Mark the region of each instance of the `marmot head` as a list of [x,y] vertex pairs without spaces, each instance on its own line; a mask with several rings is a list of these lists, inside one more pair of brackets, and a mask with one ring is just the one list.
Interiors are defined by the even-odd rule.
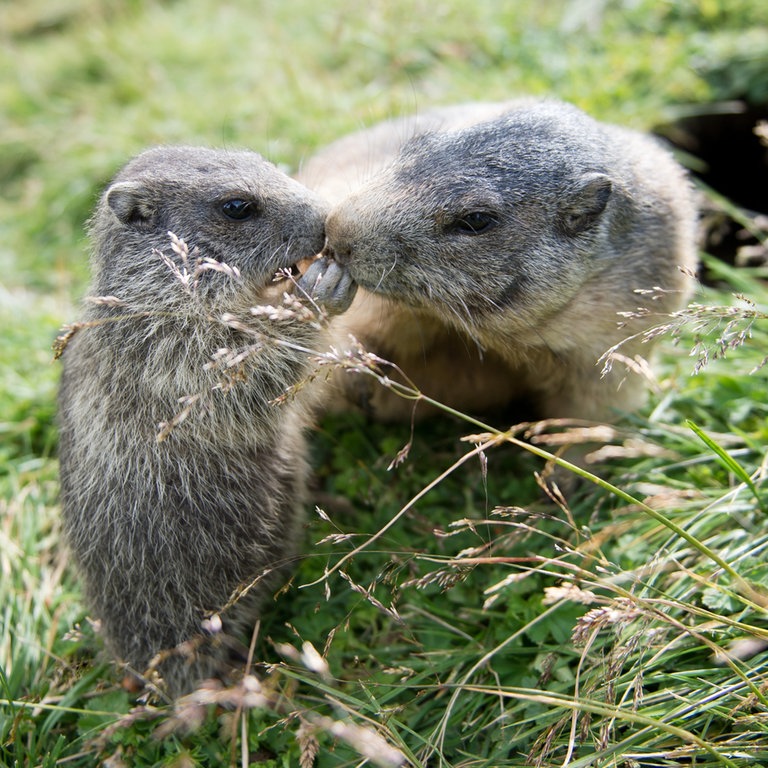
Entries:
[[394,163],[332,210],[326,225],[327,239],[326,254],[348,268],[354,280],[367,289],[432,312],[469,330],[487,314],[509,310],[528,326],[568,302],[597,268],[595,255],[606,228],[605,219],[625,195],[606,167],[604,140],[600,125],[573,107],[547,102],[526,110],[517,110],[464,129],[421,135],[406,143]]
[[[288,269],[296,272],[296,263],[316,255],[323,246],[326,207],[316,196],[255,153],[187,147],[159,147],[142,153],[124,167],[104,193],[90,225],[94,246],[94,289],[101,295],[115,294],[127,300],[146,302],[172,296],[178,287],[160,252],[177,261],[179,256],[171,251],[170,232],[189,245],[192,263],[198,258],[221,262],[241,273],[240,285],[250,291],[270,288],[277,270]],[[236,282],[213,270],[202,271],[197,292],[206,297],[237,290]]]

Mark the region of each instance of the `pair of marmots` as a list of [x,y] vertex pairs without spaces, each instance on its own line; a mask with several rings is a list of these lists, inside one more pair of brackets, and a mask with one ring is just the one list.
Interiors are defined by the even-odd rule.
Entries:
[[[111,651],[139,673],[155,665],[173,695],[218,670],[224,641],[204,621],[240,595],[223,620],[236,628],[253,624],[261,600],[296,554],[307,470],[303,432],[314,405],[311,385],[281,404],[274,402],[311,372],[312,353],[352,333],[366,348],[395,363],[429,396],[465,410],[488,412],[524,395],[537,405],[536,415],[609,419],[639,403],[642,383],[602,375],[596,360],[611,346],[645,327],[642,310],[620,328],[617,313],[635,310],[650,300],[636,290],[656,288],[652,308],[661,312],[677,309],[689,293],[683,270],[694,266],[694,205],[686,176],[666,151],[644,135],[596,122],[572,106],[550,100],[448,107],[390,122],[340,140],[305,164],[297,182],[253,153],[164,147],[143,153],[127,165],[103,194],[91,224],[95,299],[66,347],[60,397],[62,509],[67,537],[83,577],[87,598]],[[352,402],[383,419],[410,415],[411,406],[364,376],[337,372],[334,387],[313,398]],[[327,330],[313,316],[319,309],[336,317]],[[300,279],[295,267],[323,252]],[[180,645],[197,636],[199,648]]]

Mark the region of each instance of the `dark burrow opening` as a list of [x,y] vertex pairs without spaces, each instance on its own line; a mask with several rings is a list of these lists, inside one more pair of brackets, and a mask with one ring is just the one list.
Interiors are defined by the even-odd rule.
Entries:
[[[716,194],[703,196],[700,235],[700,245],[703,250],[730,264],[739,266],[768,264],[768,249],[760,242],[760,235],[768,235],[768,104],[751,105],[741,99],[727,102],[697,105],[687,114],[674,121],[656,127],[653,132],[669,141],[681,154],[681,159],[704,185]],[[736,212],[728,202],[742,210]],[[708,275],[701,276],[708,283]]]

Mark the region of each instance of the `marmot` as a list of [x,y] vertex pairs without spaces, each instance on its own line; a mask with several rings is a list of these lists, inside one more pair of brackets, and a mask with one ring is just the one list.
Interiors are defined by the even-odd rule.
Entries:
[[[351,332],[370,350],[398,365],[428,396],[474,414],[497,410],[519,399],[533,406],[526,418],[566,417],[608,421],[642,403],[644,383],[619,365],[605,377],[597,359],[617,342],[653,324],[653,318],[621,318],[618,313],[640,311],[671,312],[685,304],[694,283],[686,274],[696,263],[694,202],[687,174],[664,148],[644,134],[595,121],[574,106],[553,100],[523,100],[497,104],[467,104],[389,122],[340,140],[308,161],[297,178],[335,203],[327,221],[325,257],[345,266],[361,288],[349,312],[334,321],[340,338]],[[346,399],[358,403],[378,418],[405,418],[413,406],[368,378],[341,373],[335,378]],[[623,355],[648,355],[650,346],[637,340],[622,348]]]
[[[273,283],[275,274],[317,254],[323,246],[326,206],[318,197],[254,153],[183,147],[161,147],[146,151],[127,164],[105,191],[90,223],[93,277],[91,292],[97,297],[63,351],[64,367],[59,396],[61,500],[65,533],[83,578],[87,600],[101,627],[108,649],[140,674],[158,653],[199,635],[206,615],[221,610],[235,590],[271,573],[223,616],[225,629],[254,622],[259,599],[275,584],[274,572],[293,558],[298,544],[306,471],[303,431],[308,416],[300,398],[280,406],[272,403],[309,371],[309,353],[319,341],[319,327],[282,306],[255,315],[250,308],[278,304],[293,281]],[[171,695],[186,692],[202,677],[218,672],[218,661],[202,647],[195,661],[173,654],[158,667]],[[346,308],[329,300],[331,312]]]

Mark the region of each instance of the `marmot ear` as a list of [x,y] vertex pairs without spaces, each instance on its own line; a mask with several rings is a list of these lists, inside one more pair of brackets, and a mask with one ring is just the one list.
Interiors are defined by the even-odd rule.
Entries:
[[581,177],[576,188],[565,196],[559,211],[559,223],[562,230],[566,235],[574,236],[587,229],[596,222],[606,207],[612,191],[612,183],[609,177],[600,173],[589,173]]
[[150,198],[144,185],[136,182],[117,182],[106,191],[106,202],[120,221],[124,224],[139,229],[151,229],[155,215],[156,209]]

